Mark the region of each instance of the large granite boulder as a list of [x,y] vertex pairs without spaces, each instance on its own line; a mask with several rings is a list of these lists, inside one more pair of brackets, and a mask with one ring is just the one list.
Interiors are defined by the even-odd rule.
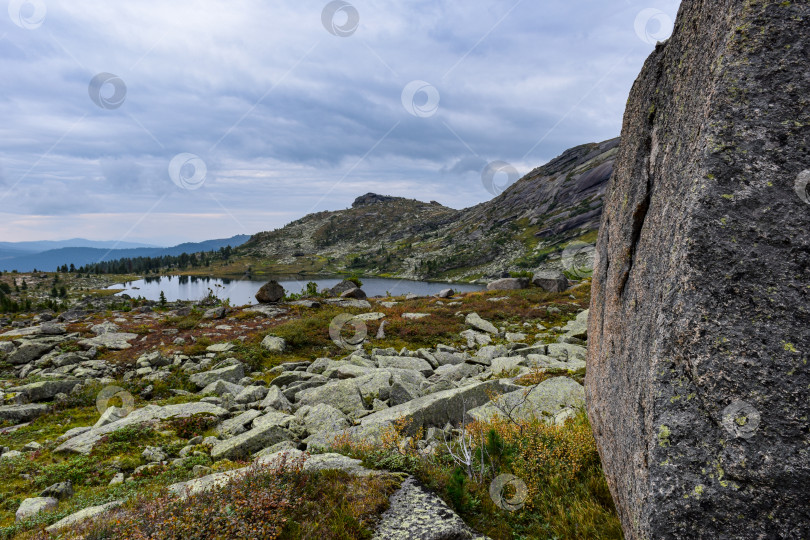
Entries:
[[808,433],[810,426],[810,287],[810,209],[807,191],[810,139],[810,79],[808,75],[810,3],[721,0],[683,0],[672,38],[657,45],[632,89],[625,115],[621,145],[605,203],[597,249],[588,332],[587,404],[603,464],[627,538],[804,538],[810,536]]
[[285,290],[277,281],[271,280],[260,288],[255,296],[258,302],[265,304],[268,303],[276,303],[282,301],[285,295]]

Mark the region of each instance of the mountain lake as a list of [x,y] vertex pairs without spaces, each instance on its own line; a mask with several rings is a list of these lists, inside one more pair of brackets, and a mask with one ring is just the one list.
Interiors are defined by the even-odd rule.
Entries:
[[[210,290],[217,297],[223,300],[228,299],[233,306],[256,304],[255,293],[270,279],[276,279],[284,288],[287,293],[301,293],[310,281],[315,282],[319,291],[326,288],[330,288],[342,281],[343,277],[321,277],[277,276],[263,280],[220,278],[189,276],[150,277],[111,286],[107,289],[124,289],[116,295],[126,294],[134,298],[142,297],[148,300],[158,301],[162,291],[168,301],[187,300],[200,300],[208,296]],[[421,296],[434,295],[444,289],[451,288],[457,292],[467,292],[483,290],[487,287],[481,284],[434,282],[384,278],[361,278],[363,291],[370,297],[377,296],[399,296],[411,293]]]

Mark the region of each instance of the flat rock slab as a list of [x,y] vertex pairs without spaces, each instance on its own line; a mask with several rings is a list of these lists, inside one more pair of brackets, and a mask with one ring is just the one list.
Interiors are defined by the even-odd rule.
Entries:
[[482,539],[487,538],[472,531],[456,513],[442,500],[436,495],[428,490],[411,476],[405,480],[400,488],[390,498],[390,507],[383,514],[380,522],[373,536],[373,540],[447,540]]
[[5,389],[6,393],[16,392],[25,395],[29,401],[37,402],[51,400],[56,394],[63,393],[67,394],[81,381],[77,379],[67,379],[63,380],[42,381]]
[[57,522],[49,526],[44,530],[51,535],[64,528],[78,524],[84,521],[98,516],[122,505],[124,500],[117,500],[101,505],[86,508],[75,513],[69,515]]
[[497,334],[498,332],[497,328],[490,322],[485,320],[476,313],[471,313],[466,316],[465,321],[466,324],[473,327],[475,329],[484,332],[493,334]]
[[528,420],[534,418],[550,421],[554,421],[557,416],[567,410],[574,410],[584,408],[585,402],[585,392],[584,387],[575,381],[566,377],[555,377],[546,380],[533,387],[528,387],[499,396],[493,401],[467,411],[470,420],[486,421],[494,417],[504,418],[506,410],[515,420]]
[[189,377],[190,381],[195,384],[198,388],[202,389],[206,387],[210,384],[220,380],[235,384],[239,382],[245,376],[243,364],[233,364],[217,369],[194,374]]
[[61,452],[89,454],[96,443],[105,435],[123,427],[153,420],[160,420],[173,417],[186,417],[201,413],[205,413],[220,417],[227,415],[226,410],[211,404],[202,402],[161,406],[150,405],[134,411],[122,419],[79,434],[63,443],[54,452]]
[[20,422],[28,422],[44,414],[48,411],[48,406],[43,404],[25,404],[21,405],[14,405],[0,406],[0,420],[3,420],[17,423]]
[[29,517],[31,517],[41,512],[56,509],[58,505],[58,499],[51,497],[35,497],[33,498],[28,498],[23,501],[15,514],[16,521],[21,521]]
[[211,457],[216,460],[219,459],[235,459],[247,457],[263,449],[283,441],[290,440],[294,438],[292,433],[288,430],[273,423],[269,423],[252,429],[246,432],[217,443],[211,450]]
[[77,343],[83,348],[88,349],[95,347],[100,348],[104,348],[112,350],[125,350],[131,348],[131,344],[129,342],[137,338],[138,334],[128,333],[112,332],[99,335],[95,337],[81,340]]
[[324,302],[339,307],[349,308],[370,309],[372,304],[366,300],[350,299],[334,298],[326,299],[325,298]]
[[382,433],[398,419],[405,418],[409,420],[406,430],[409,434],[414,434],[420,428],[443,427],[448,423],[459,426],[464,420],[464,412],[488,402],[490,393],[498,394],[512,392],[522,388],[505,379],[498,379],[433,393],[387,409],[374,413],[362,418],[360,425],[350,428],[347,432],[353,438],[359,440],[380,441]]

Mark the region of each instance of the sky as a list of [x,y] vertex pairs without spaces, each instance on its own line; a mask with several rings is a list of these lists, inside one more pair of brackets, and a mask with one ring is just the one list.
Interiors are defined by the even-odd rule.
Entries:
[[312,212],[348,208],[356,197],[369,192],[438,202],[459,210],[491,199],[510,183],[573,146],[619,136],[627,94],[656,42],[670,36],[679,0],[464,0],[387,0],[234,0],[228,1],[10,0],[0,17],[0,241],[58,240],[76,237],[167,245],[272,230]]

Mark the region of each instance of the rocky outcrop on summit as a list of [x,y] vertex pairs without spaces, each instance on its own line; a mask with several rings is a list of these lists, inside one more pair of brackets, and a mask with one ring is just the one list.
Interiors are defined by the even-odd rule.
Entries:
[[437,277],[454,270],[454,280],[484,275],[494,279],[509,271],[532,270],[545,266],[562,267],[561,252],[567,242],[597,230],[602,210],[603,197],[612,172],[619,138],[599,143],[591,143],[571,148],[548,163],[533,170],[489,201],[463,210],[448,208],[434,201],[429,203],[369,193],[357,198],[350,209],[308,215],[277,230],[257,234],[237,250],[236,254],[272,260],[281,264],[298,265],[307,260],[319,271],[362,271],[368,274],[388,274],[406,278]]
[[683,0],[672,39],[657,46],[634,85],[625,114],[621,146],[605,204],[597,250],[588,336],[587,404],[605,471],[628,538],[806,538],[810,533],[808,437],[810,410],[810,374],[806,365],[810,351],[810,207],[794,188],[803,171],[810,168],[810,124],[807,23],[810,10],[808,2],[764,2],[721,0]]

